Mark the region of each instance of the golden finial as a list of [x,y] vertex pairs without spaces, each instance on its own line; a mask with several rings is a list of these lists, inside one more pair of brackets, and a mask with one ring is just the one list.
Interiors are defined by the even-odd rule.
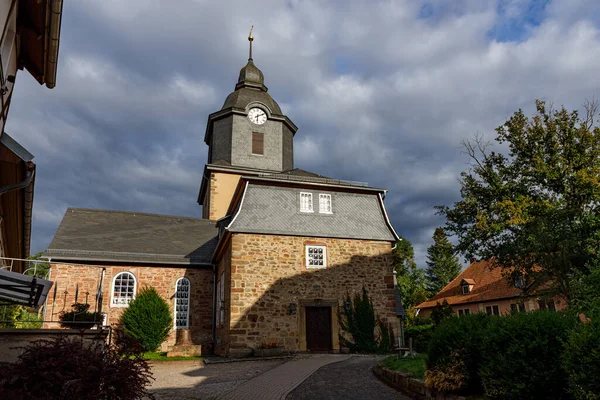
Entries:
[[252,24],[250,30],[249,34],[248,39],[250,43],[249,44],[249,61],[252,61],[252,43],[254,39],[252,35],[253,26]]

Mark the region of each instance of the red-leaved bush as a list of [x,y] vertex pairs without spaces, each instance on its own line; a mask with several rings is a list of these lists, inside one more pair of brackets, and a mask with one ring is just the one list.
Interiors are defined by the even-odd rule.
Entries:
[[152,378],[149,366],[140,353],[129,348],[110,346],[100,343],[87,343],[79,338],[73,339],[61,337],[51,340],[42,340],[36,341],[25,347],[17,363],[0,363],[0,398],[15,400],[22,399],[101,399],[106,400],[154,398],[146,389]]

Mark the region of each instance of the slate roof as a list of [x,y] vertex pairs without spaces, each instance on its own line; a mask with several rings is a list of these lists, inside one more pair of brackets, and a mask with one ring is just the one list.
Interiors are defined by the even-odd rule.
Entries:
[[[439,301],[440,305],[445,300],[451,305],[481,302],[487,302],[498,299],[519,297],[523,293],[522,289],[516,287],[508,281],[506,277],[502,276],[502,268],[490,268],[490,263],[485,260],[480,260],[472,263],[453,280],[437,294],[430,299],[418,305],[414,308],[430,308],[435,306]],[[462,294],[461,284],[464,281],[473,285],[470,294]]]
[[44,255],[57,260],[106,261],[145,263],[200,265],[210,263],[217,241],[218,232],[214,221],[203,219],[132,212],[75,208],[68,208],[52,241]]
[[[227,227],[230,232],[292,235],[318,237],[379,240],[395,242],[396,238],[388,226],[383,213],[377,193],[362,193],[338,191],[332,187],[312,187],[308,188],[257,184],[250,181],[247,188],[240,206],[236,211],[234,221]],[[313,192],[313,202],[314,212],[310,213],[300,212],[299,200],[301,192]],[[333,214],[322,214],[318,212],[320,193],[331,194]]]

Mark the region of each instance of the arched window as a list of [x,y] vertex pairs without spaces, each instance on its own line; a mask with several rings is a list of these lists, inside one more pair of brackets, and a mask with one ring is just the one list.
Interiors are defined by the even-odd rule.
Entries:
[[125,307],[129,304],[131,300],[135,298],[136,288],[136,281],[135,277],[132,273],[128,272],[119,272],[115,277],[113,281],[113,288],[112,293],[111,306],[116,307]]
[[176,280],[175,303],[175,308],[174,306],[175,316],[174,320],[175,324],[175,329],[185,329],[189,328],[189,311],[190,289],[190,282],[187,278],[183,277]]

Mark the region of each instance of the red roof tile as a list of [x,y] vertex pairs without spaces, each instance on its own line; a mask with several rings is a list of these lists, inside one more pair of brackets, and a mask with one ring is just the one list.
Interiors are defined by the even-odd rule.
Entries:
[[[467,303],[482,302],[505,298],[517,297],[522,294],[522,289],[517,288],[503,276],[501,268],[490,268],[490,262],[483,260],[474,262],[470,265],[436,295],[415,307],[420,309],[434,307],[439,301],[440,305],[445,300],[451,305],[455,305]],[[471,285],[473,285],[469,294],[462,294],[461,285],[463,281]]]

